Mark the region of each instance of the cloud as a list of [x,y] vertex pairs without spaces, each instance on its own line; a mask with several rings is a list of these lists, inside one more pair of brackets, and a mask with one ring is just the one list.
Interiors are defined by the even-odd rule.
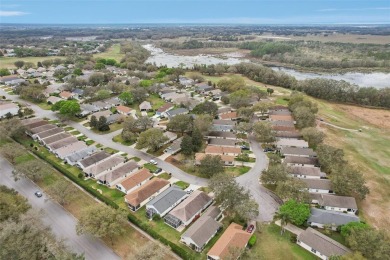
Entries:
[[0,17],[5,17],[20,16],[26,15],[29,13],[18,11],[1,11],[0,9]]

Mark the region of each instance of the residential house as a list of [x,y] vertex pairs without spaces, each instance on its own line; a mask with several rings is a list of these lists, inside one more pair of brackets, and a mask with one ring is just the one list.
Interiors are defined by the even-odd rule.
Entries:
[[[220,99],[222,92],[220,89],[214,89],[208,92],[208,94],[212,96],[212,97],[218,99],[216,100]],[[214,98],[213,100],[215,100]]]
[[179,152],[181,149],[181,143],[183,139],[183,137],[181,137],[173,141],[171,145],[164,150],[165,153],[175,154]]
[[182,98],[186,98],[188,96],[184,93],[180,93],[172,92],[168,92],[170,93],[161,94],[160,97],[164,100],[168,102],[172,102],[176,103],[178,102],[174,102],[178,99]]
[[238,119],[239,118],[236,111],[232,111],[234,112],[230,112],[219,114],[219,119],[224,120],[233,120],[233,121]]
[[57,127],[50,130],[36,134],[32,136],[33,138],[38,140],[41,141],[46,138],[50,137],[57,134],[65,132],[65,130],[63,128]]
[[334,193],[332,187],[332,185],[331,180],[325,179],[299,179],[306,184],[307,188],[310,193],[315,193],[332,194]]
[[22,120],[21,123],[23,126],[28,126],[30,124],[42,121],[45,121],[40,118],[30,118],[28,119]]
[[172,109],[173,109],[174,105],[170,103],[166,103],[157,110],[156,113],[157,116],[161,116],[168,111]]
[[113,97],[108,99],[103,100],[103,102],[107,104],[111,107],[113,107],[121,105],[121,102],[119,98],[117,97]]
[[309,227],[304,231],[299,234],[297,238],[297,244],[299,245],[308,251],[312,253],[321,259],[326,260],[332,257],[341,256],[352,252],[347,248],[341,244],[325,235],[319,232],[314,229]]
[[311,167],[315,167],[319,166],[319,163],[317,158],[310,157],[292,156],[286,156],[283,160],[283,162],[287,164],[289,166],[296,166]]
[[275,131],[290,132],[294,132],[296,131],[295,126],[286,126],[276,125],[272,125],[272,129]]
[[[225,167],[226,166],[234,166],[234,159],[235,157],[233,156],[218,154],[214,155],[211,156],[219,156],[221,159]],[[206,157],[207,154],[203,153],[196,153],[195,156],[195,165],[200,165],[202,160]]]
[[219,131],[228,132],[232,132],[236,124],[234,121],[230,120],[215,120],[217,119],[213,120],[212,127],[211,127],[213,131]]
[[55,96],[49,96],[47,99],[47,103],[52,104],[56,104],[58,102],[64,100],[60,98]]
[[188,87],[192,86],[194,84],[194,80],[190,79],[186,77],[179,77],[179,83],[183,86],[187,88]]
[[67,156],[76,152],[84,149],[88,147],[85,142],[81,141],[77,141],[69,145],[58,149],[54,152],[56,156],[62,159],[63,159]]
[[17,79],[10,80],[5,82],[4,84],[8,86],[10,86],[14,88],[14,87],[18,86],[23,83],[27,81],[24,79],[17,78]]
[[[9,82],[20,79],[17,75],[10,75],[6,76],[0,77],[0,84],[7,84]],[[24,70],[20,69],[19,69],[21,73],[17,73],[20,75],[24,74],[25,72]]]
[[269,115],[292,115],[291,111],[287,110],[270,110],[269,113]]
[[56,150],[66,146],[68,146],[76,142],[78,142],[78,139],[76,137],[72,136],[65,138],[60,140],[56,142],[50,143],[52,144],[47,145],[47,147],[51,152],[55,152]]
[[135,171],[139,169],[140,166],[135,161],[131,160],[127,162],[126,162],[119,167],[117,167],[114,169],[104,173],[97,178],[100,183],[111,187],[113,186],[124,178],[131,174]]
[[208,243],[217,233],[222,227],[222,224],[217,221],[222,214],[219,208],[215,206],[210,206],[204,214],[193,224],[182,234],[180,241],[194,250],[200,253]]
[[91,117],[94,116],[95,116],[98,121],[101,116],[108,118],[112,113],[110,110],[105,110],[103,111],[96,112],[92,114],[89,117],[88,115],[88,120],[91,120]]
[[84,169],[91,166],[96,164],[101,161],[111,156],[110,154],[104,151],[100,151],[100,152],[93,154],[81,160],[77,163],[77,166],[82,169]]
[[186,97],[182,98],[174,99],[173,102],[174,103],[177,105],[180,105],[181,107],[185,106],[184,107],[190,110],[193,110],[197,105],[201,103],[200,101],[189,97]]
[[321,172],[320,168],[316,167],[308,167],[296,166],[292,166],[294,167],[290,167],[291,171],[291,175],[298,178],[313,179],[322,179],[326,178],[326,173],[322,172]]
[[204,137],[211,138],[217,138],[228,139],[237,140],[237,137],[235,133],[231,132],[214,131],[212,131],[205,135],[207,136]]
[[125,196],[125,201],[128,205],[128,206],[132,211],[136,211],[159,194],[165,190],[170,187],[170,182],[166,180],[159,178],[153,178],[153,179],[149,181],[145,184],[140,187],[129,193]]
[[325,194],[321,194],[318,198],[318,200],[312,200],[312,203],[318,204],[321,208],[332,211],[345,212],[349,214],[356,214],[358,210],[357,203],[356,205],[356,201],[353,197],[341,196],[331,195]]
[[161,114],[169,118],[170,119],[178,115],[188,114],[190,112],[187,109],[183,108],[176,108],[178,109],[173,109],[165,112]]
[[271,125],[274,126],[292,127],[296,127],[295,126],[293,121],[282,121],[278,120],[280,121],[271,121]]
[[35,121],[31,121],[31,123],[28,123],[24,124],[25,128],[29,129],[29,130],[34,128],[49,124],[46,120],[39,119]]
[[173,141],[177,138],[177,134],[173,132],[167,131],[166,130],[163,134],[164,136],[168,138],[168,140],[165,144]]
[[205,193],[199,190],[195,190],[182,202],[167,214],[164,218],[164,222],[174,228],[177,228],[182,225],[187,226],[191,224],[195,218],[199,217],[202,212],[209,206],[210,206],[213,200]]
[[147,111],[152,110],[152,106],[150,102],[146,101],[143,101],[139,106],[140,111]]
[[240,153],[241,155],[241,148],[237,147],[223,146],[212,146],[208,145],[205,149],[205,154],[216,155],[221,155],[238,156]]
[[80,111],[79,116],[84,117],[92,113],[97,112],[101,109],[100,108],[94,105],[90,104],[82,104],[80,105],[81,113]]
[[84,174],[85,172],[86,176],[98,179],[99,177],[109,171],[110,171],[116,167],[120,166],[124,163],[125,159],[125,158],[119,155],[113,155],[97,163],[96,164],[84,169]]
[[19,106],[17,104],[13,103],[2,103],[4,104],[0,104],[0,118],[5,118],[7,114],[16,115],[17,115],[19,110]]
[[60,140],[74,136],[66,132],[60,132],[60,133],[41,139],[41,143],[46,146],[59,141]]
[[279,138],[290,139],[295,139],[302,138],[302,136],[299,131],[293,130],[295,131],[275,131],[275,137]]
[[229,139],[212,138],[208,139],[208,145],[219,146],[225,146],[236,147],[237,145],[237,141],[235,140]]
[[94,146],[87,146],[86,148],[75,152],[69,155],[68,155],[64,158],[65,162],[69,164],[70,165],[74,165],[81,160],[91,155],[97,151],[97,148]]
[[213,86],[210,86],[206,84],[202,83],[198,84],[195,88],[195,90],[197,93],[204,94],[208,92],[213,90],[214,89]]
[[220,109],[219,107],[217,113],[220,114],[227,113],[232,111],[232,108],[230,107],[221,107]]
[[84,90],[79,88],[77,88],[73,90],[72,93],[74,95],[73,97],[77,99],[81,99],[82,98],[84,94]]
[[107,124],[112,124],[123,121],[125,117],[124,115],[118,114],[113,114],[109,115],[106,119],[107,119]]
[[222,260],[230,254],[231,250],[241,250],[245,248],[251,236],[251,234],[245,231],[242,226],[232,222],[226,230],[210,250],[207,254],[207,260]]
[[315,157],[317,156],[316,152],[313,151],[313,149],[309,148],[288,147],[284,146],[283,146],[280,150],[281,155],[285,156],[289,156],[306,157]]
[[93,106],[98,108],[98,111],[103,110],[107,110],[111,108],[113,106],[110,104],[108,104],[102,101],[96,101],[90,104],[93,105]]
[[275,143],[277,148],[280,149],[283,147],[289,147],[304,148],[308,148],[309,146],[308,142],[304,141],[305,140],[291,139],[279,138]]
[[126,106],[120,105],[116,107],[116,111],[117,110],[119,114],[126,115],[130,115],[132,110],[132,109]]
[[187,192],[183,190],[177,186],[173,185],[158,195],[153,199],[146,204],[146,216],[150,219],[152,219],[154,215],[159,215],[157,216],[163,217],[177,205],[187,198],[188,196]]
[[72,99],[74,96],[74,94],[68,91],[62,91],[59,95],[59,97],[65,100]]
[[272,114],[270,115],[269,116],[269,120],[273,122],[274,121],[284,121],[295,122],[295,121],[291,114],[282,115],[278,115]]
[[358,222],[361,220],[357,216],[340,212],[324,210],[323,209],[311,208],[311,214],[307,222],[310,226],[320,228],[324,228],[327,226],[331,228],[332,230],[336,231],[339,226],[345,225],[351,222]]
[[47,125],[38,126],[40,127],[33,128],[29,130],[29,134],[31,135],[33,139],[36,139],[36,135],[43,132],[48,131],[53,129],[58,128],[58,126],[50,124],[45,124]]
[[153,177],[153,175],[148,169],[144,168],[131,174],[123,180],[118,184],[116,184],[116,188],[126,194],[128,194],[146,183]]

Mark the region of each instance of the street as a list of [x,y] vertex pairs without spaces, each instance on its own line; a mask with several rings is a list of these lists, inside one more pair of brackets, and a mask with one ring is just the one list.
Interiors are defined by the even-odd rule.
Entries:
[[104,260],[119,259],[121,258],[101,241],[89,235],[82,235],[80,236],[76,234],[76,228],[77,220],[71,214],[58,204],[49,198],[44,193],[42,198],[38,198],[33,194],[37,191],[40,190],[38,186],[28,179],[21,179],[15,183],[12,173],[12,166],[4,158],[0,157],[0,184],[14,189],[19,192],[22,196],[26,197],[34,209],[41,210],[43,214],[43,223],[51,227],[52,231],[56,235],[58,239],[64,238],[66,243],[71,250],[78,254],[83,253],[86,259],[96,260],[100,259]]

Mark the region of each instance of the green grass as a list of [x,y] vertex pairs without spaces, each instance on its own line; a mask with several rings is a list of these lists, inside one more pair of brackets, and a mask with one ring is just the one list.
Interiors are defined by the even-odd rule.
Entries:
[[36,104],[41,108],[45,110],[51,110],[52,105],[51,105],[46,102],[43,102]]
[[65,127],[64,130],[67,131],[76,130],[72,127],[68,126],[69,127]]
[[74,135],[78,135],[81,133],[78,131],[73,131],[71,132],[70,133],[70,134]]
[[104,148],[104,151],[108,152],[106,153],[114,154],[120,152],[118,150],[110,148],[111,147],[108,147]]
[[234,177],[236,177],[244,174],[248,172],[251,168],[247,166],[237,166],[235,167],[225,167],[225,173]]
[[103,147],[103,145],[99,143],[99,144],[96,145],[97,148],[99,148]]
[[109,48],[105,51],[106,52],[95,54],[92,56],[95,58],[102,58],[109,59],[107,58],[114,59],[118,62],[122,61],[121,60],[124,56],[124,54],[120,53],[120,44],[114,44]]
[[0,57],[0,68],[16,69],[15,64],[14,66],[15,61],[17,61],[21,60],[25,62],[30,62],[34,64],[34,67],[36,67],[38,61],[41,61],[49,59],[55,59],[59,58],[60,59],[64,59],[64,57],[62,56],[54,56],[56,57],[50,56],[47,56],[43,57]]
[[154,172],[158,169],[158,167],[150,163],[146,163],[145,165],[144,163],[144,167],[148,169],[149,171]]
[[15,158],[15,163],[18,164],[33,160],[35,159],[35,157],[29,153],[26,153],[26,154],[19,156]]
[[175,183],[174,184],[184,190],[190,186],[190,184],[186,182],[182,181],[179,181]]
[[160,96],[156,94],[152,94],[147,98],[147,102],[148,100],[152,105],[152,109],[155,110],[156,110],[165,104],[165,101],[164,101],[159,97]]
[[129,159],[132,160],[133,160],[137,162],[141,161],[142,160],[138,157],[133,157]]
[[171,177],[172,176],[167,173],[165,172],[163,173],[159,175],[158,174],[158,178],[163,178],[161,179],[169,180]]
[[112,140],[112,141],[120,143],[124,145],[129,146],[133,145],[135,142],[124,141],[121,135],[121,134],[118,135],[113,137]]
[[286,105],[287,107],[288,103],[288,100],[286,100],[286,97],[278,97],[275,101],[276,104],[279,105]]
[[88,140],[87,142],[86,140],[86,144],[89,146],[95,143],[96,142],[92,140]]
[[105,135],[103,134],[107,134],[113,132],[114,132],[123,128],[123,124],[119,123],[115,123],[108,126],[111,128],[107,131],[100,131],[94,128],[91,128],[91,130],[95,133]]

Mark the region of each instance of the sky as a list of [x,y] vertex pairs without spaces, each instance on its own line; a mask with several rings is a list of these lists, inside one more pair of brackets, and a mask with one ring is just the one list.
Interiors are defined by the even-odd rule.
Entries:
[[193,23],[216,24],[390,24],[390,0],[250,0],[160,0],[0,0],[0,24],[8,23],[41,24],[121,24],[144,23]]

